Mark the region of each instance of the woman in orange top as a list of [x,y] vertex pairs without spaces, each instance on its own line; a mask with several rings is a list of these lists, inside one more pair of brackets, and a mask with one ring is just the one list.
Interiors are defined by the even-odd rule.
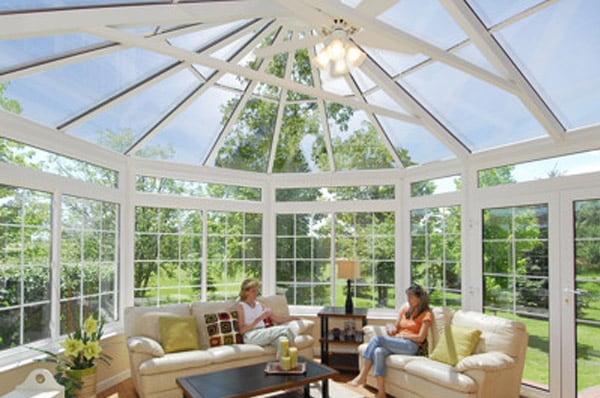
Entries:
[[410,355],[415,355],[420,347],[426,340],[428,329],[432,321],[433,316],[429,306],[428,295],[421,286],[413,284],[405,291],[409,305],[401,310],[393,330],[387,330],[388,336],[373,336],[363,354],[364,359],[364,366],[357,377],[348,383],[355,386],[366,384],[367,373],[374,365],[374,373],[376,377],[378,390],[376,398],[386,398],[384,383],[386,357],[392,353]]

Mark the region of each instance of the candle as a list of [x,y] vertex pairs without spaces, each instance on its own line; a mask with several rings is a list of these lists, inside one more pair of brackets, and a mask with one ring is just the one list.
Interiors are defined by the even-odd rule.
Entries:
[[288,350],[289,348],[289,341],[287,338],[283,337],[281,337],[279,341],[279,353],[280,357],[289,356]]
[[280,364],[282,369],[285,371],[289,371],[291,368],[290,357],[288,356],[282,356],[280,360]]
[[298,364],[298,349],[295,347],[290,347],[289,350],[290,364],[290,368],[292,369],[296,369]]

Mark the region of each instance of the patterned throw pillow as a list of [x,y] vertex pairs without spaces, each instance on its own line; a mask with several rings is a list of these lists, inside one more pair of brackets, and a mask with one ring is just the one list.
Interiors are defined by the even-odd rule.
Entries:
[[223,312],[204,314],[207,332],[209,339],[209,346],[214,347],[224,345],[239,344],[243,344],[243,337],[239,332],[238,314],[236,310],[231,312]]

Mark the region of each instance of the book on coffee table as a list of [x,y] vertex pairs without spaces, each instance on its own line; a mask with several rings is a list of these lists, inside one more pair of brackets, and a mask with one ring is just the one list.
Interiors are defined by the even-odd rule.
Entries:
[[302,374],[306,372],[306,362],[299,362],[296,367],[289,370],[284,370],[281,366],[280,361],[275,361],[273,362],[268,362],[265,367],[265,373],[270,374]]

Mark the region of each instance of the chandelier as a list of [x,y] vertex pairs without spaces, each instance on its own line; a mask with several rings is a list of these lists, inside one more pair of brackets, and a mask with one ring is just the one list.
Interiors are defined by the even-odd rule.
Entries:
[[356,28],[348,25],[343,19],[334,19],[334,25],[330,28],[323,28],[321,33],[328,38],[324,46],[312,60],[313,65],[324,71],[328,71],[333,76],[340,76],[349,72],[353,69],[361,65],[365,58],[365,54],[349,40],[352,34],[356,32]]

